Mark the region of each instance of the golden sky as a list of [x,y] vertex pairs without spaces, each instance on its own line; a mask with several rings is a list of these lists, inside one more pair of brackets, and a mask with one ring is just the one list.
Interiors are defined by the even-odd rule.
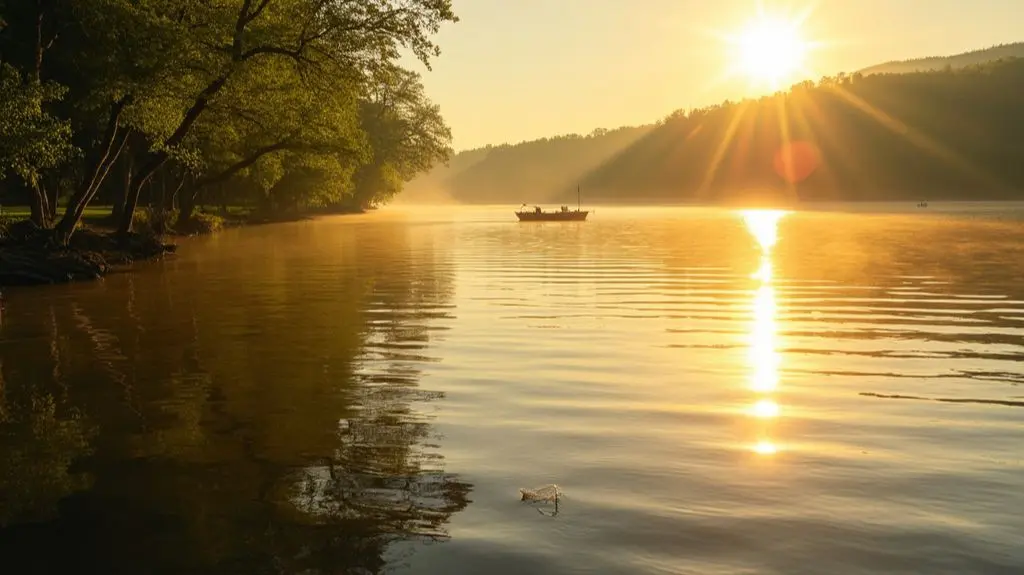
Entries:
[[772,58],[751,56],[762,50],[750,48],[750,27],[763,19],[772,22],[753,45],[780,51],[779,24],[789,25],[810,49],[803,57],[801,73],[785,74],[778,82],[786,87],[802,75],[814,77],[852,71],[885,61],[956,53],[1024,39],[1023,0],[453,0],[461,22],[445,27],[437,38],[443,53],[423,79],[430,95],[440,106],[454,133],[456,150],[568,133],[588,133],[594,129],[649,123],[676,109],[698,107],[769,90],[753,70]]

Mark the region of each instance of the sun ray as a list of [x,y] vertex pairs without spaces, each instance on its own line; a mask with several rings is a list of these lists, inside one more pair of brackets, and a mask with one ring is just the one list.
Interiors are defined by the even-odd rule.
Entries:
[[[799,117],[803,123],[803,128],[809,133],[813,133],[819,145],[827,144],[834,150],[842,149],[842,144],[838,135],[831,129],[825,129],[814,131],[810,128],[811,124],[808,117],[814,120],[818,126],[827,126],[826,116],[822,112],[817,103],[811,98],[804,98],[796,108]],[[835,189],[838,185],[834,169],[837,162],[849,167],[852,174],[860,174],[865,173],[855,155],[848,154],[829,156],[829,161],[823,161],[821,168],[823,173],[830,181]]]
[[734,136],[737,131],[745,113],[748,105],[744,103],[740,103],[730,122],[722,139],[719,143],[712,158],[698,191],[698,196],[703,196],[709,191],[712,182]]
[[941,160],[948,162],[969,175],[984,181],[986,185],[1005,190],[1010,189],[1006,184],[966,160],[955,152],[924,134],[872,105],[838,84],[833,91],[846,102],[877,121],[884,127],[905,138],[913,145]]
[[782,162],[787,194],[790,199],[796,195],[795,189],[796,185],[794,174],[795,170],[792,154],[786,150],[792,141],[790,132],[786,98],[781,97],[776,99],[780,134],[780,141],[782,152]]

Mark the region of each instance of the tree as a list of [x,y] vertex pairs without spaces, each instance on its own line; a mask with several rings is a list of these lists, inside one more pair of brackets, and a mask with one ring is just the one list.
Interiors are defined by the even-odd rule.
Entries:
[[257,190],[264,197],[290,168],[301,164],[307,168],[317,167],[334,175],[368,159],[367,141],[358,122],[355,86],[334,76],[319,75],[303,78],[289,62],[277,59],[263,61],[245,71],[212,102],[183,145],[194,159],[191,165],[192,183],[184,188],[180,199],[179,224],[185,224],[190,217],[198,195],[206,188],[241,177],[249,179],[249,190]]
[[392,65],[376,70],[370,90],[361,108],[362,123],[367,133],[373,155],[372,160],[360,167],[356,173],[355,194],[351,201],[355,207],[364,209],[388,200],[401,191],[403,183],[431,169],[434,164],[446,162],[451,154],[451,131],[442,118],[439,107],[428,101],[417,73]]
[[25,83],[15,68],[0,62],[0,180],[11,173],[24,181],[32,190],[31,217],[39,226],[48,223],[50,212],[47,197],[42,186],[42,178],[45,171],[53,168],[70,158],[74,150],[70,142],[70,124],[57,118],[43,110],[46,104],[61,98],[65,91],[60,85],[32,81]]
[[449,0],[366,0],[359,2],[339,2],[327,0],[244,0],[233,2],[223,1],[210,4],[206,27],[211,34],[197,36],[194,50],[204,52],[198,84],[202,86],[184,109],[176,126],[167,136],[158,139],[131,180],[118,232],[123,235],[131,230],[132,216],[142,187],[153,175],[182,145],[199,120],[222,91],[248,68],[266,59],[284,59],[299,69],[302,78],[314,74],[331,74],[358,82],[368,70],[399,57],[399,49],[405,46],[426,63],[440,51],[429,38],[444,21],[456,21]]
[[[53,0],[25,0],[15,3],[0,1],[0,63],[3,88],[1,107],[6,120],[0,118],[0,133],[7,147],[6,157],[7,168],[15,174],[30,191],[31,219],[40,226],[47,226],[54,213],[57,198],[49,198],[44,183],[45,173],[71,158],[73,149],[70,143],[70,130],[68,124],[51,113],[52,104],[62,99],[66,92],[65,87],[52,81],[43,81],[42,71],[44,55],[54,44],[56,33]],[[0,158],[0,178],[3,174],[5,160]]]
[[[438,155],[433,137],[448,138],[443,122],[419,91],[419,108],[400,113],[409,143],[377,138],[389,150],[373,153],[362,108],[379,81],[394,72],[404,47],[426,64],[440,52],[430,39],[443,23],[456,21],[449,0],[95,0],[0,0],[0,56],[13,67],[4,81],[5,107],[36,111],[10,115],[8,163],[34,181],[72,181],[67,208],[54,230],[57,240],[67,243],[88,206],[101,189],[113,196],[118,233],[128,234],[141,191],[156,180],[165,204],[180,204],[180,222],[186,222],[204,189],[233,188],[266,205],[274,193],[291,206],[335,203],[352,194],[357,167],[377,163],[379,175],[394,167],[398,182]],[[126,186],[106,182],[114,168],[125,176]],[[37,212],[46,212],[45,194],[37,193]],[[66,153],[73,144],[84,152],[72,157]],[[61,85],[67,96],[58,102]],[[26,119],[16,128],[14,117]]]
[[180,0],[151,0],[136,2],[128,0],[60,0],[56,13],[65,20],[46,71],[60,78],[70,87],[72,105],[64,112],[73,122],[76,138],[85,151],[83,162],[74,169],[79,178],[65,212],[55,228],[56,239],[66,243],[80,221],[86,207],[98,191],[128,142],[157,139],[170,131],[187,92],[194,83],[186,71],[190,66],[203,67],[201,52],[194,51],[194,40],[201,35],[190,19],[196,12],[194,4]]

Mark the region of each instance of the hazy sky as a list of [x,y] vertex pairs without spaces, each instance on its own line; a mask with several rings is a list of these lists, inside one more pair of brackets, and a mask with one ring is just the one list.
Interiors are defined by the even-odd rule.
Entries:
[[1024,40],[1024,0],[724,0],[453,0],[461,22],[445,27],[437,39],[444,53],[423,76],[426,88],[453,128],[456,150],[567,133],[588,133],[595,128],[649,123],[677,109],[697,107],[743,96],[749,88],[744,79],[722,82],[723,71],[732,64],[728,44],[715,36],[739,30],[763,6],[766,12],[786,16],[812,10],[801,30],[807,40],[825,43],[806,62],[818,76],[854,70],[885,61],[935,55],[946,55],[997,44]]

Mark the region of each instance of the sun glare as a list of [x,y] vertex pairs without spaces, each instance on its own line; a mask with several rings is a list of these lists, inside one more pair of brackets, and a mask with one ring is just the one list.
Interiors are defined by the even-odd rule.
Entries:
[[749,231],[761,248],[763,252],[767,254],[774,246],[777,241],[778,235],[778,222],[784,216],[786,212],[779,210],[747,210],[742,212],[745,223]]
[[761,418],[773,418],[779,416],[780,409],[778,405],[775,401],[768,399],[763,399],[756,402],[751,409],[751,414],[756,417]]
[[753,83],[766,84],[775,89],[782,88],[784,83],[796,81],[798,77],[804,70],[810,46],[802,37],[799,19],[793,21],[761,14],[731,39],[735,48],[736,68]]

